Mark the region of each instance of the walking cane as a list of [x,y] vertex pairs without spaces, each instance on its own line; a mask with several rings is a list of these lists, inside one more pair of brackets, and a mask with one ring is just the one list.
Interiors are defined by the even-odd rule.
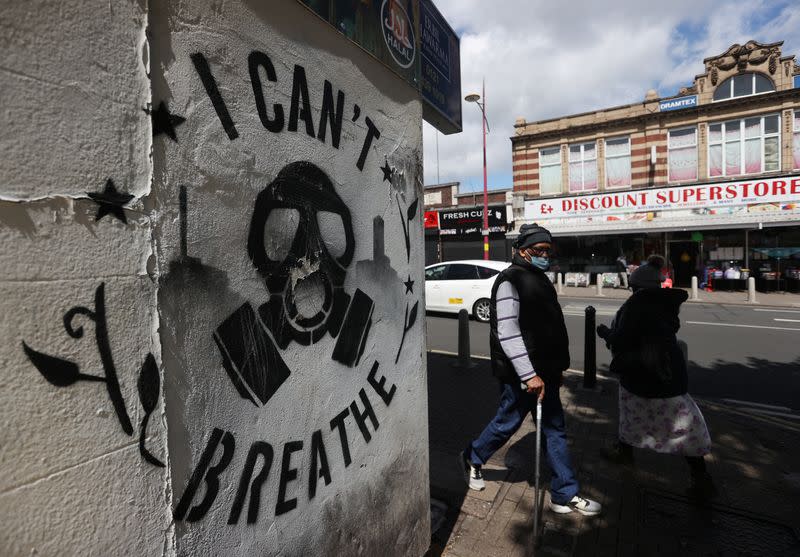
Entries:
[[535,460],[535,472],[534,495],[534,520],[533,545],[535,546],[538,540],[539,526],[539,495],[540,473],[541,432],[542,410],[542,401],[537,399],[536,416],[536,437]]

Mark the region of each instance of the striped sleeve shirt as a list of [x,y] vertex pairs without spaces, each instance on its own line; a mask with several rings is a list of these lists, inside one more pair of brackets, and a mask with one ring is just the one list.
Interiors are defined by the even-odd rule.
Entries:
[[508,281],[504,281],[499,285],[496,295],[497,327],[497,333],[503,351],[513,365],[516,372],[523,383],[536,375],[521,334],[519,323],[519,310],[520,304],[517,289]]

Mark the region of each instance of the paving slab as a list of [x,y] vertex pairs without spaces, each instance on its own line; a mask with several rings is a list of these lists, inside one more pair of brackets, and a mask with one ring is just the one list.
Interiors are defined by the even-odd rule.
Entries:
[[[557,515],[548,509],[549,497],[544,495],[539,545],[532,545],[534,420],[527,420],[518,433],[486,464],[487,489],[483,492],[469,492],[458,469],[457,452],[487,424],[496,409],[498,390],[487,361],[463,373],[451,367],[452,357],[439,354],[428,354],[432,493],[445,494],[449,517],[433,538],[429,554],[459,557],[507,555],[563,556],[690,555],[800,555],[800,518],[796,502],[800,500],[800,422],[748,414],[735,407],[697,399],[711,429],[713,450],[707,464],[720,493],[706,505],[695,504],[685,493],[689,483],[688,467],[681,457],[636,450],[633,468],[615,466],[601,458],[601,449],[615,444],[617,428],[617,383],[612,379],[598,376],[599,392],[580,389],[581,376],[567,373],[561,393],[574,463],[582,492],[604,504],[604,513],[598,517],[583,517],[577,514]],[[549,476],[543,459],[542,487],[546,489]]]

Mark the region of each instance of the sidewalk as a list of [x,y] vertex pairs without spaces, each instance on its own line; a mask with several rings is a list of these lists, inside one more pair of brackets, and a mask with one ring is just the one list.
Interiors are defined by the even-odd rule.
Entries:
[[[586,287],[564,287],[564,293],[559,295],[560,298],[576,297],[581,298],[595,298],[599,300],[607,299],[611,300],[624,299],[630,297],[630,291],[623,288],[602,288],[603,297],[597,297],[596,285]],[[691,303],[705,303],[729,305],[734,304],[748,304],[746,291],[735,291],[731,292],[721,291],[708,292],[701,289],[698,294],[699,300]],[[795,307],[800,308],[800,294],[781,292],[772,292],[768,293],[756,292],[756,299],[757,305],[772,307]],[[686,289],[690,296],[692,291]]]
[[[604,504],[604,514],[590,519],[576,515],[556,515],[548,510],[549,495],[544,495],[543,532],[536,556],[633,555],[800,555],[800,423],[748,413],[735,407],[697,400],[709,424],[713,442],[713,456],[707,461],[720,493],[706,509],[691,505],[683,493],[688,484],[688,469],[682,458],[636,450],[636,467],[627,472],[600,459],[599,450],[615,442],[617,418],[617,382],[599,377],[600,392],[581,390],[582,375],[568,372],[562,393],[573,460],[584,494]],[[431,496],[448,506],[441,526],[433,535],[429,556],[530,556],[533,508],[533,481],[534,427],[530,419],[484,468],[487,490],[480,492],[468,491],[458,466],[458,452],[493,416],[500,395],[486,360],[466,371],[452,366],[456,358],[435,354],[428,354]],[[546,491],[549,472],[543,460],[542,485]]]

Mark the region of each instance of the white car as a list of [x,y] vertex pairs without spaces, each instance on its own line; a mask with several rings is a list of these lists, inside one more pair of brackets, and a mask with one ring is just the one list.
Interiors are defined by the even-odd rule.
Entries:
[[457,313],[464,308],[479,321],[488,322],[490,318],[490,300],[492,287],[498,273],[508,267],[511,263],[483,260],[464,260],[439,263],[425,267],[426,310]]

